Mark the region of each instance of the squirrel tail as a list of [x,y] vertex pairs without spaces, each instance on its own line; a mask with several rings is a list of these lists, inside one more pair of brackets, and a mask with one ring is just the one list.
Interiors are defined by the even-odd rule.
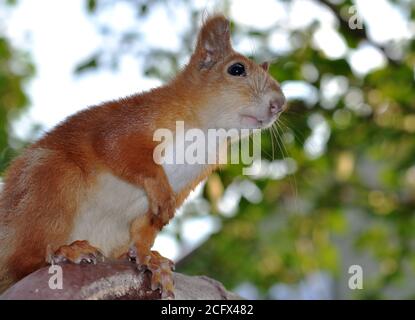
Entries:
[[9,256],[8,251],[7,236],[4,235],[4,231],[2,229],[3,227],[0,223],[0,279],[0,294],[1,294],[12,285],[15,281],[14,277],[12,275],[9,270],[7,260],[8,262]]
[[[10,257],[11,252],[10,247],[10,229],[4,221],[6,219],[0,219],[0,295],[7,289],[15,282],[14,278],[9,271],[8,265],[8,261]],[[1,199],[3,184],[4,183],[0,182],[0,201]],[[4,212],[0,212],[0,217],[1,217]]]

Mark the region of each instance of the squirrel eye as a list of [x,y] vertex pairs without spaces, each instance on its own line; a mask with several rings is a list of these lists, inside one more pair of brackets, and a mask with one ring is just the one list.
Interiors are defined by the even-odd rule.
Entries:
[[232,65],[228,68],[228,73],[233,76],[244,76],[246,75],[245,68],[243,64],[238,62]]

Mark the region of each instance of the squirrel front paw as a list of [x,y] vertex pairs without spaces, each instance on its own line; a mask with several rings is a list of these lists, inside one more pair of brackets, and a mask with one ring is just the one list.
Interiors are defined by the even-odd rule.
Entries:
[[155,225],[160,229],[170,221],[174,215],[176,208],[176,197],[174,193],[171,189],[167,181],[154,179],[146,179],[144,183],[144,188],[147,194],[149,202],[149,210],[151,214],[151,222]]
[[162,256],[159,252],[155,251],[150,251],[144,254],[138,254],[136,249],[137,248],[133,247],[129,249],[128,255],[130,259],[135,261],[140,271],[147,270],[151,271],[151,290],[160,290],[162,299],[174,299],[174,282],[173,277],[174,263],[170,260]]
[[162,200],[158,199],[152,202],[150,206],[150,210],[152,215],[151,218],[151,222],[159,227],[159,230],[168,223],[174,216],[176,208],[176,201],[174,197],[166,197]]
[[47,259],[46,259],[49,264],[57,264],[67,262],[78,264],[83,263],[95,264],[100,261],[104,261],[104,256],[100,250],[90,245],[88,241],[84,240],[77,240],[68,245],[61,246],[58,250],[51,254],[47,254]]

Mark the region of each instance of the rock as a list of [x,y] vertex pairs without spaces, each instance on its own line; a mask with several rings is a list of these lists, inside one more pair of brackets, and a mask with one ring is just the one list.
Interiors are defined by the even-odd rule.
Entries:
[[[126,261],[107,261],[94,264],[62,264],[62,288],[51,289],[49,285],[50,280],[53,287],[56,271],[49,273],[49,267],[42,268],[29,275],[15,284],[4,293],[0,298],[7,299],[70,300],[112,300],[116,299],[127,300],[161,299],[159,290],[150,290],[150,271],[139,272],[133,263]],[[181,300],[194,299],[227,300],[242,299],[236,295],[226,290],[222,284],[205,276],[189,276],[174,272],[175,292],[176,299]]]

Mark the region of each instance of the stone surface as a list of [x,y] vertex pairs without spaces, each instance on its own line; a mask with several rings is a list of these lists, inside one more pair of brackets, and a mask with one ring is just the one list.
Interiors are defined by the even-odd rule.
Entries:
[[[49,282],[53,274],[49,274],[49,267],[38,270],[21,280],[6,291],[0,298],[5,299],[36,299],[43,300],[58,299],[79,300],[132,299],[160,299],[160,292],[151,290],[150,285],[150,275],[148,271],[138,272],[134,263],[118,260],[102,262],[95,265],[87,264],[62,264],[63,284],[62,289],[54,289],[49,288]],[[227,300],[240,299],[238,296],[226,290],[220,282],[204,276],[188,276],[174,272],[175,292],[175,297],[180,300],[195,299]]]

